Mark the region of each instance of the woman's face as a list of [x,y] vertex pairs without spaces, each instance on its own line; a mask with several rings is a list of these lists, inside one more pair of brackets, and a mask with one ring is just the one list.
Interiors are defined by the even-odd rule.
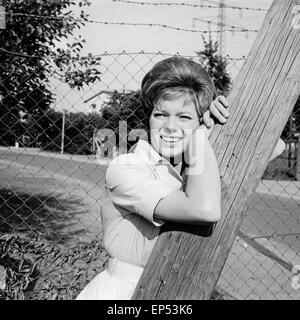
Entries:
[[194,103],[184,95],[172,101],[165,100],[160,103],[153,110],[149,121],[151,145],[160,155],[169,161],[172,158],[176,159],[177,164],[181,163],[183,159],[183,152],[186,150],[193,132],[200,124],[199,117]]

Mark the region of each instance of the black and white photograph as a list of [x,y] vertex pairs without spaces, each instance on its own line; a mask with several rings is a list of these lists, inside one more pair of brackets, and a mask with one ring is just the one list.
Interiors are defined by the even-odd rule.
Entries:
[[98,316],[115,319],[178,316],[194,318],[201,310],[201,299],[215,303],[221,301],[300,300],[300,0],[4,0],[0,0],[0,300],[72,300],[80,306],[82,300],[103,301]]

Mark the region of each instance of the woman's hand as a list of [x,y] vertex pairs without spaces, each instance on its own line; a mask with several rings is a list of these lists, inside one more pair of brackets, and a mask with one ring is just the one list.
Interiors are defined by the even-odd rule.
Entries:
[[227,109],[229,107],[229,103],[225,96],[220,95],[212,102],[210,106],[208,111],[206,111],[203,115],[203,122],[207,129],[211,129],[215,123],[216,121],[216,123],[224,125],[228,120],[230,114],[229,113]]

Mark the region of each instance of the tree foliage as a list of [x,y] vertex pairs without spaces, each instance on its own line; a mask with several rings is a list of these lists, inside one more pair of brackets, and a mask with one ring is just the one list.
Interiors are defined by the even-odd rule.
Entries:
[[30,144],[25,145],[28,147],[39,147],[45,150],[55,152],[60,152],[63,132],[63,116],[65,116],[64,135],[64,152],[71,154],[91,154],[92,152],[93,135],[97,129],[103,126],[103,120],[99,114],[100,113],[92,112],[87,114],[82,112],[68,112],[62,113],[51,108],[45,112],[38,123],[32,120],[28,122],[25,134],[30,138]]
[[[136,90],[138,91],[120,92],[116,91],[112,92],[110,98],[104,105],[102,109],[102,116],[103,123],[102,128],[109,129],[113,130],[115,134],[116,140],[117,145],[119,145],[120,136],[119,138],[120,124],[122,121],[126,122],[127,129],[128,135],[132,129],[142,129],[147,131],[148,127],[147,117],[145,115],[141,102],[141,94],[140,90]],[[133,140],[131,141],[127,141],[127,146],[128,150],[137,141]]]
[[205,69],[213,79],[218,95],[227,95],[230,89],[232,80],[226,69],[228,64],[228,60],[224,57],[218,54],[218,42],[213,43],[211,36],[207,42],[203,36],[204,49],[195,53],[200,57],[200,62]]
[[[7,125],[0,130],[0,144],[11,145],[20,133],[16,128],[16,123],[20,121],[19,111],[23,111],[38,122],[54,100],[54,93],[48,88],[49,78],[54,77],[68,84],[72,88],[82,88],[84,84],[89,84],[99,80],[100,73],[97,68],[100,59],[91,56],[81,57],[80,53],[85,41],[80,36],[75,38],[75,32],[85,25],[88,18],[83,9],[91,4],[86,0],[79,1],[63,0],[50,1],[28,0],[21,1],[13,0],[4,0],[3,4],[6,11],[6,29],[0,31],[0,121]],[[76,5],[82,8],[78,17],[73,13]]]

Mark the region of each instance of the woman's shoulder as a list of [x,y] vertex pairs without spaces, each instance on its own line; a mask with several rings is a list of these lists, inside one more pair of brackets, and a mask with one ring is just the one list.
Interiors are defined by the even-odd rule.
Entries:
[[126,154],[122,154],[115,157],[110,163],[108,167],[112,166],[121,165],[119,166],[134,165],[139,165],[143,164],[143,161],[134,153],[128,153]]
[[132,175],[133,173],[138,175],[139,174],[143,172],[145,173],[148,169],[147,166],[143,160],[139,158],[136,154],[132,153],[128,153],[126,154],[122,154],[114,158],[110,163],[107,168],[106,173],[106,177],[111,175],[118,176],[126,176],[126,173]]
[[151,175],[148,167],[137,155],[129,153],[130,154],[123,154],[116,157],[111,161],[107,168],[105,176],[106,184],[109,185],[115,185],[123,183],[127,184],[133,181],[133,176],[135,180],[142,179],[147,176]]

